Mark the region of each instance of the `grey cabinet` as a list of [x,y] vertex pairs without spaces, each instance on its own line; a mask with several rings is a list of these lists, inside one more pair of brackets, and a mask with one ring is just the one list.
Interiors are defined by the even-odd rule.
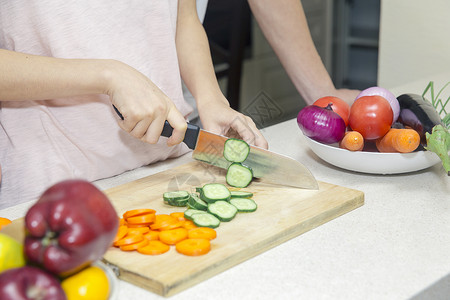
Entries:
[[378,48],[379,27],[380,19],[380,0],[335,0],[334,36],[333,77],[334,82],[337,87],[341,87],[363,89],[377,84]]

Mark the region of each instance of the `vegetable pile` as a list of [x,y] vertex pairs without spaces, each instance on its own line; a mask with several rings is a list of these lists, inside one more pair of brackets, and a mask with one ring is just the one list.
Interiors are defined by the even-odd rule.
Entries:
[[113,242],[119,224],[115,210],[106,195],[89,182],[82,180],[65,180],[54,185],[44,192],[36,203],[30,207],[25,217],[25,238],[23,246],[2,236],[0,243],[1,252],[10,263],[2,266],[0,277],[0,299],[31,299],[35,300],[46,299],[52,300],[67,299],[108,299],[110,290],[108,278],[102,269],[91,264],[101,258]]
[[[396,97],[389,91],[380,87],[371,87],[362,91],[351,105],[336,97],[324,97],[317,100],[312,104],[302,109],[297,116],[297,123],[304,135],[321,143],[328,144],[338,143],[339,147],[351,151],[367,151],[371,149],[385,153],[406,153],[423,150],[435,152],[441,159],[445,170],[450,174],[450,159],[448,153],[450,149],[450,114],[445,111],[446,104],[450,102],[450,97],[444,102],[438,98],[442,90],[434,97],[433,83],[429,83],[423,95],[405,94]],[[424,94],[431,89],[432,103],[425,99]],[[437,105],[442,105],[438,113]]]

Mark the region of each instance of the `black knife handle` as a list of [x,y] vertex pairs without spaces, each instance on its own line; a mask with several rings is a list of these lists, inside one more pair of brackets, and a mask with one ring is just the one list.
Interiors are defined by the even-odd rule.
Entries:
[[[198,126],[188,123],[187,128],[183,142],[191,149],[194,150],[194,149],[196,145],[200,129]],[[168,137],[172,136],[173,129],[167,120],[166,119],[161,136]]]

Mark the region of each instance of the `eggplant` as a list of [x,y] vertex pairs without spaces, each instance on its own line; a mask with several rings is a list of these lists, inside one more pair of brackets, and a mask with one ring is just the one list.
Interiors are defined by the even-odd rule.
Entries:
[[398,120],[401,123],[412,128],[418,132],[421,138],[421,143],[426,145],[426,138],[425,133],[427,132],[431,134],[434,126],[439,125],[443,125],[440,117],[436,110],[430,102],[425,99],[421,96],[416,94],[403,94],[396,98],[398,99],[400,106],[400,114]]

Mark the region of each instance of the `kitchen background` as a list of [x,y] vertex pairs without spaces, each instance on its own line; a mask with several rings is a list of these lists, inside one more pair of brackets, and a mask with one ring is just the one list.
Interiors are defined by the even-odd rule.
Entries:
[[[450,0],[435,0],[430,3],[420,0],[301,0],[315,45],[336,87],[362,89],[376,85],[388,88],[416,80],[422,77],[447,71],[450,66],[450,40],[448,36],[450,29],[450,22],[446,19],[450,12]],[[209,0],[204,24],[210,43],[214,63],[219,81],[232,106],[247,114],[258,117],[258,113],[251,114],[252,105],[256,102],[262,102],[273,105],[265,110],[270,116],[266,121],[256,120],[257,126],[264,127],[295,117],[300,109],[305,105],[252,16],[246,0]]]

